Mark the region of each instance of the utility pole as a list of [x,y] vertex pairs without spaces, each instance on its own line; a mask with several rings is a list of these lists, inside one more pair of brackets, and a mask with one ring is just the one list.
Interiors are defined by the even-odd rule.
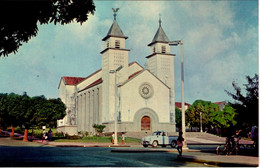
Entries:
[[184,66],[183,49],[183,40],[176,40],[178,41],[173,41],[169,42],[169,45],[172,46],[176,46],[180,45],[181,53],[180,52],[181,58],[181,90],[182,94],[181,98],[182,102],[181,105],[182,103],[182,129],[184,141],[183,146],[183,148],[187,148],[186,139],[186,135],[185,118],[185,111],[184,94]]
[[115,74],[115,112],[114,117],[115,115],[114,119],[115,117],[115,123],[114,127],[115,125],[114,130],[115,134],[114,139],[114,145],[118,145],[117,134],[117,110],[118,112],[117,105],[117,88],[118,90],[117,85],[117,72],[121,70],[123,67],[122,65],[120,66],[115,70],[110,70],[109,73]]

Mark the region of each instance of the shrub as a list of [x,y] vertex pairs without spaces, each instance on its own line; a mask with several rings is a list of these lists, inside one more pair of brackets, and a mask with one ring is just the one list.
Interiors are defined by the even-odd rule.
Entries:
[[106,126],[105,125],[93,124],[93,128],[95,128],[95,130],[98,134],[100,137],[102,135],[103,131]]

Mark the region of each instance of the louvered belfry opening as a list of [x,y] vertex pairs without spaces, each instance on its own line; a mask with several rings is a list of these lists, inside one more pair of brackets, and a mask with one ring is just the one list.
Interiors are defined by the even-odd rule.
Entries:
[[141,123],[141,130],[150,130],[150,125],[151,121],[150,123],[150,117],[148,116],[144,116],[143,118],[142,116]]

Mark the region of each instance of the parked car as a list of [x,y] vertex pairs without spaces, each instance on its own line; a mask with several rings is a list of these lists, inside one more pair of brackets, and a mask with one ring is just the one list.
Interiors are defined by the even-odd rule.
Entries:
[[144,147],[148,147],[149,145],[153,147],[162,146],[162,147],[166,147],[167,145],[171,145],[172,148],[175,148],[177,144],[177,140],[178,136],[168,136],[168,133],[164,131],[156,131],[150,136],[144,136],[146,137],[142,138],[142,142],[141,142]]

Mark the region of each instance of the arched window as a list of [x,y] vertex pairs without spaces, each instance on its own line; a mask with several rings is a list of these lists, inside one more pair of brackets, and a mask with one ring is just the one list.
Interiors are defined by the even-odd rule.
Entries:
[[162,53],[166,53],[166,46],[162,46]]
[[142,116],[141,123],[141,130],[150,130],[150,125],[151,121],[150,123],[150,117],[148,116],[144,116],[143,118]]
[[121,41],[117,40],[115,42],[115,48],[120,48],[120,42]]

